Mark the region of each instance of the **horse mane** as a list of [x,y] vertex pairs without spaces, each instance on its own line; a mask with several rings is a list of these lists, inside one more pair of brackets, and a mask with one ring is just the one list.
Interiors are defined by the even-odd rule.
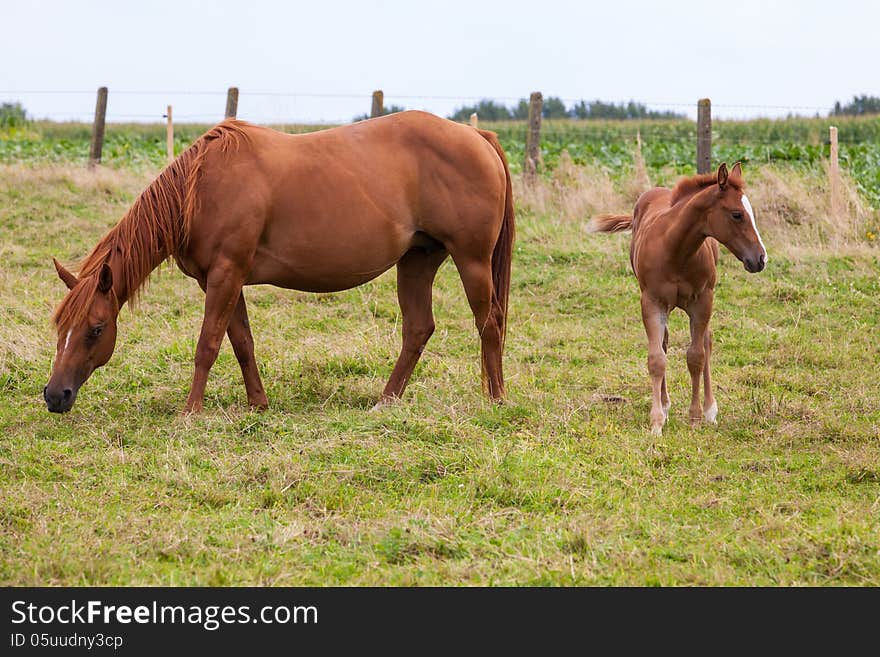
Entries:
[[[689,198],[695,194],[712,185],[717,184],[717,172],[710,173],[681,178],[673,189],[670,199],[670,206],[673,206],[682,200]],[[737,189],[742,189],[741,185],[734,179],[729,177],[727,183]]]
[[242,141],[249,142],[248,123],[228,118],[206,132],[161,172],[138,197],[116,226],[110,229],[78,267],[79,283],[71,289],[55,310],[52,321],[61,331],[82,321],[87,313],[98,287],[98,275],[102,267],[117,250],[122,254],[121,286],[126,292],[126,300],[134,304],[150,274],[162,261],[179,253],[187,245],[192,220],[198,209],[198,195],[201,172],[210,144],[217,140],[221,154],[238,148]]

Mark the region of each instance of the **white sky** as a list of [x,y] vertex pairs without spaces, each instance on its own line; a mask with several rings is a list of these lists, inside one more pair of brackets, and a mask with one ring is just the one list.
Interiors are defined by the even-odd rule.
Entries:
[[[383,88],[387,102],[447,114],[460,105],[485,96],[511,102],[536,90],[565,99],[637,100],[663,110],[665,103],[683,103],[675,109],[693,114],[698,97],[711,97],[714,117],[777,116],[793,111],[810,115],[859,94],[880,95],[880,3],[870,0],[833,2],[766,0],[651,2],[616,0],[597,2],[560,2],[555,0],[443,2],[393,1],[283,2],[279,0],[238,0],[80,1],[0,0],[0,101],[19,100],[36,117],[91,119],[96,87],[109,86],[108,120],[160,120],[166,105],[173,104],[176,120],[214,121],[222,118],[227,86],[240,86],[239,117],[259,122],[344,121],[369,110],[370,92]],[[215,96],[171,92],[215,92]]]

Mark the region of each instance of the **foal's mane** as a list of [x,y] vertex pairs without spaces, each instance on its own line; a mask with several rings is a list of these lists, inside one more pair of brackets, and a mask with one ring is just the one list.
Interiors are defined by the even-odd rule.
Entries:
[[[673,189],[670,199],[670,206],[674,206],[679,202],[690,197],[708,187],[718,183],[717,172],[710,173],[681,178]],[[743,189],[736,179],[728,177],[728,184],[739,190]]]
[[79,283],[69,292],[55,310],[52,320],[60,332],[79,323],[87,313],[98,287],[99,271],[116,251],[121,252],[122,280],[115,283],[125,290],[127,300],[134,302],[152,270],[165,259],[177,255],[188,242],[192,218],[198,210],[198,195],[201,170],[211,142],[218,141],[221,153],[238,147],[242,141],[248,142],[247,123],[228,118],[200,137],[186,150],[166,167],[139,196],[116,226],[106,233],[92,251],[78,266]]

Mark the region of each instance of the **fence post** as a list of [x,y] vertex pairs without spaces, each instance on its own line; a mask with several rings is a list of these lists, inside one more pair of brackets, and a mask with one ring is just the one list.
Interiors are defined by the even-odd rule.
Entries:
[[703,174],[708,173],[712,170],[711,153],[711,101],[707,98],[703,98],[698,101],[697,128],[697,174]]
[[474,128],[478,128],[478,114],[475,112],[470,115],[470,125]]
[[224,118],[236,118],[239,93],[239,89],[235,87],[228,88],[225,112]]
[[834,217],[838,218],[842,215],[841,190],[839,164],[838,129],[834,126],[829,127],[830,137],[830,160],[829,167],[831,212]]
[[372,101],[370,118],[378,117],[383,115],[384,107],[384,95],[382,90],[375,90],[372,95]]
[[537,174],[537,170],[540,158],[540,136],[543,102],[543,98],[541,92],[533,92],[530,96],[525,158],[524,165],[524,172],[527,179],[533,180]]
[[96,105],[89,159],[89,167],[93,168],[101,161],[104,138],[106,112],[108,93],[107,87],[100,87],[97,92]]
[[168,162],[171,163],[174,159],[174,139],[173,132],[172,109],[172,105],[167,105],[167,141],[166,145]]

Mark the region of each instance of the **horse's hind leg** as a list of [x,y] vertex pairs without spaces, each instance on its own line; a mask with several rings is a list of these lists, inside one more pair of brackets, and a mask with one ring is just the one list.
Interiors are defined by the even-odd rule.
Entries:
[[711,329],[707,329],[705,336],[705,349],[706,355],[703,373],[704,391],[703,416],[704,420],[710,423],[717,423],[717,418],[718,408],[712,389],[710,367],[710,362],[713,345]]
[[247,309],[243,291],[238,296],[239,297],[228,326],[227,333],[242,372],[249,405],[259,409],[267,409],[268,401],[259,374],[254,355],[254,344],[247,313]]
[[651,433],[658,436],[662,434],[662,427],[666,420],[666,415],[662,398],[663,381],[665,377],[667,359],[663,344],[664,333],[668,314],[667,310],[649,297],[643,294],[641,300],[642,318],[648,341],[648,370],[652,385],[652,403],[650,413]]
[[[667,378],[664,370],[661,386],[661,400],[664,412],[664,416],[668,419],[669,411],[671,403],[668,393],[667,384]],[[664,327],[664,333],[662,345],[664,354],[668,354],[668,327]]]
[[478,259],[459,257],[453,254],[475,321],[481,340],[482,383],[484,391],[492,401],[501,401],[505,395],[502,366],[503,332],[504,319],[500,306],[494,302],[494,293],[491,266],[491,258]]
[[402,316],[402,348],[397,361],[377,407],[394,400],[401,396],[427,342],[434,330],[434,322],[432,308],[432,287],[436,272],[448,254],[444,249],[429,251],[418,248],[414,248],[407,252],[397,264],[398,298]]

